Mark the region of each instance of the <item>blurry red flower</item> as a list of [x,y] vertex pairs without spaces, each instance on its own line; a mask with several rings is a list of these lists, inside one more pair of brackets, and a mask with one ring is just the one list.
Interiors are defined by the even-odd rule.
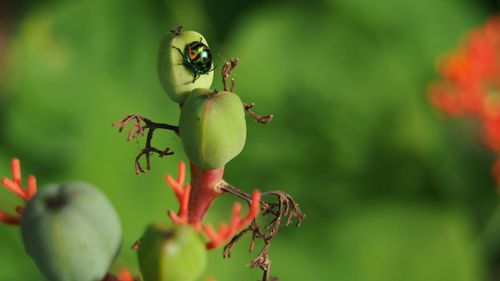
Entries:
[[[449,54],[439,63],[438,70],[442,79],[431,84],[428,89],[430,102],[436,107],[451,116],[469,116],[475,118],[480,122],[485,145],[496,153],[500,153],[500,17],[491,17],[484,26],[470,32],[461,45]],[[493,169],[493,174],[500,188],[500,160],[497,160]]]

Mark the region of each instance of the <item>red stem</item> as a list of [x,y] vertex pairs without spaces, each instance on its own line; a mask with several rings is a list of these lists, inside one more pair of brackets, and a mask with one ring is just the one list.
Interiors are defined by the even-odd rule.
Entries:
[[223,193],[217,190],[216,186],[223,180],[224,167],[213,169],[203,169],[190,162],[191,176],[191,189],[188,207],[188,224],[198,225],[202,220],[207,211],[217,196],[221,195]]

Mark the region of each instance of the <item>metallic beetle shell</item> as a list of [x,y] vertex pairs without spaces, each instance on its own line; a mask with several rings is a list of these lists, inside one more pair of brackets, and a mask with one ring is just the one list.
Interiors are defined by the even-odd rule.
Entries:
[[200,41],[195,41],[187,44],[184,50],[184,54],[183,60],[185,65],[191,69],[194,73],[199,74],[206,74],[211,70],[212,66],[212,56],[209,47]]
[[[157,72],[160,83],[166,94],[176,103],[182,104],[187,96],[196,88],[210,88],[213,81],[214,71],[209,71],[202,75],[194,71],[186,64],[185,51],[186,47],[194,42],[201,42],[208,48],[209,45],[205,38],[199,33],[194,31],[184,31],[177,35],[172,35],[171,33],[165,34],[160,43],[158,54],[157,67]],[[197,76],[197,79],[193,79]]]

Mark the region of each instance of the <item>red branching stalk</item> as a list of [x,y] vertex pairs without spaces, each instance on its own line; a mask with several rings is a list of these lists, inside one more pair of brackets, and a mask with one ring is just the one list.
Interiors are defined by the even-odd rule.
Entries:
[[10,215],[2,211],[0,211],[0,221],[5,224],[10,225],[19,225],[20,223],[20,217],[16,216]]
[[141,279],[137,278],[134,278],[133,276],[128,269],[125,268],[121,270],[120,271],[118,275],[119,276],[112,275],[114,274],[109,273],[101,280],[103,281],[137,281]]
[[184,185],[185,177],[185,164],[181,161],[178,166],[179,172],[177,180],[174,180],[169,174],[165,178],[173,190],[179,202],[179,210],[177,214],[169,211],[168,215],[175,223],[182,224],[191,224],[197,226],[199,226],[206,212],[217,196],[218,196],[222,193],[217,190],[217,184],[221,182],[224,168],[208,170],[202,169],[191,163],[191,184]]
[[224,244],[232,238],[242,229],[256,218],[259,212],[260,207],[260,203],[261,193],[258,191],[254,191],[252,194],[252,199],[250,207],[249,212],[243,219],[240,218],[241,204],[235,203],[233,207],[233,213],[231,222],[228,226],[224,223],[220,224],[217,232],[213,229],[212,225],[207,223],[203,226],[203,230],[206,235],[210,240],[206,245],[207,249],[212,249]]
[[188,206],[190,195],[191,185],[186,185],[183,187],[185,179],[185,162],[180,162],[178,166],[179,171],[177,180],[174,180],[169,174],[165,178],[173,190],[178,200],[179,204],[179,210],[177,214],[173,213],[172,211],[168,211],[168,214],[174,223],[179,224],[188,224]]
[[196,225],[200,223],[211,205],[217,196],[221,195],[222,193],[217,187],[218,184],[223,181],[224,167],[222,167],[215,169],[202,169],[191,162],[190,166],[191,172],[191,182],[192,190],[188,208],[190,212],[188,215],[188,223]]
[[432,83],[429,88],[429,96],[432,104],[451,116],[467,116],[475,118],[481,123],[483,139],[486,146],[497,154],[499,158],[494,165],[492,171],[498,186],[500,189],[500,58],[500,17],[492,17],[484,26],[472,31],[461,46],[446,57],[440,65],[439,70],[443,80]]
[[120,272],[118,277],[119,281],[134,281],[134,279],[131,273],[126,269],[122,269]]
[[170,211],[167,213],[174,223],[179,224],[192,224],[197,230],[202,228],[209,240],[206,246],[208,250],[215,248],[229,241],[234,235],[248,224],[253,221],[258,214],[260,206],[260,192],[256,191],[252,194],[252,202],[250,206],[249,212],[244,218],[240,218],[241,206],[239,203],[235,203],[233,210],[233,216],[229,225],[221,223],[216,232],[210,223],[201,227],[201,223],[208,209],[218,195],[222,194],[218,187],[223,180],[223,168],[207,170],[199,168],[195,164],[191,163],[191,184],[184,185],[185,177],[185,164],[181,161],[178,166],[179,172],[176,181],[169,175],[165,176],[167,181],[173,190],[179,202],[179,210],[177,214]]
[[[37,185],[35,176],[29,175],[27,179],[27,187],[23,189],[22,183],[20,161],[16,158],[11,159],[11,168],[12,178],[5,177],[0,180],[0,184],[2,184],[5,188],[13,193],[22,199],[26,202],[30,200],[37,192]],[[17,215],[10,215],[5,212],[0,210],[0,222],[11,225],[18,225],[24,209],[22,206],[17,206],[15,210],[16,210]]]

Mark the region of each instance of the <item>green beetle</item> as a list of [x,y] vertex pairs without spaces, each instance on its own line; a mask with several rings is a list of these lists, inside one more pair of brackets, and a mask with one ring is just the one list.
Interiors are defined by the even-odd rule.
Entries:
[[211,69],[212,65],[212,56],[206,40],[200,33],[193,31],[186,31],[182,32],[178,31],[177,33],[170,33],[165,35],[160,44],[157,65],[157,71],[159,80],[163,89],[174,102],[182,104],[187,96],[196,88],[210,88],[212,84],[214,73]]
[[212,65],[212,56],[209,47],[203,43],[201,37],[199,41],[193,41],[185,46],[184,53],[178,48],[174,46],[172,47],[178,50],[183,59],[183,64],[187,67],[192,71],[194,76],[193,83],[203,74],[206,74],[213,70]]

